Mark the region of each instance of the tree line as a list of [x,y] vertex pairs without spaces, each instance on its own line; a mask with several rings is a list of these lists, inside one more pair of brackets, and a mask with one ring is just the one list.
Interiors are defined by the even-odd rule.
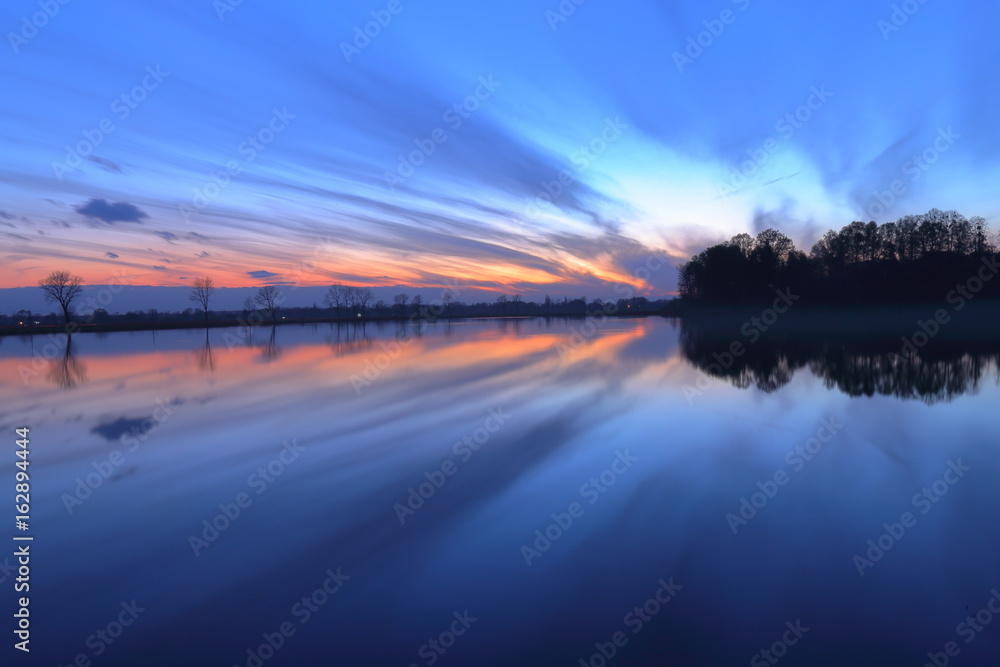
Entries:
[[[322,309],[317,303],[309,307],[292,307],[284,305],[284,294],[278,286],[262,286],[253,296],[245,298],[242,311],[211,311],[212,301],[217,289],[211,277],[198,277],[192,281],[189,299],[198,307],[179,313],[168,313],[152,310],[114,315],[99,307],[85,319],[91,324],[155,324],[167,322],[195,322],[202,318],[206,324],[213,320],[239,318],[243,321],[270,321],[275,323],[288,317],[294,320],[333,318],[347,319],[384,318],[413,318],[500,316],[580,316],[601,312],[617,312],[623,314],[646,314],[658,312],[666,304],[666,300],[649,300],[644,297],[634,297],[613,301],[564,297],[560,300],[547,296],[539,303],[528,301],[520,294],[500,294],[491,302],[466,303],[459,301],[453,292],[446,291],[438,303],[426,303],[420,294],[411,296],[405,292],[394,295],[391,304],[375,298],[371,288],[337,284],[329,286],[324,296]],[[54,303],[61,309],[63,323],[70,325],[72,305],[82,294],[83,279],[66,271],[54,271],[39,282],[47,303]],[[21,310],[12,319],[0,314],[0,325],[56,324],[54,315],[40,316],[37,321],[31,311]]]
[[[915,303],[942,299],[950,290],[980,274],[983,266],[993,267],[997,257],[997,249],[985,219],[981,217],[966,218],[957,212],[933,209],[923,215],[909,215],[892,222],[852,222],[838,231],[827,231],[813,246],[808,254],[797,249],[789,237],[774,229],[764,230],[755,237],[742,233],[721,244],[709,247],[678,268],[678,290],[683,302],[707,304],[735,304],[759,302],[772,297],[777,288],[791,288],[808,297],[812,304],[862,304]],[[982,294],[994,298],[1000,297],[1000,281],[984,282]]]

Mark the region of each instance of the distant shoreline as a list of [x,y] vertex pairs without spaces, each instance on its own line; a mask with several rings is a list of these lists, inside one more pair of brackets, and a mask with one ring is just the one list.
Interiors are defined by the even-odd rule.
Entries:
[[[293,325],[387,323],[391,322],[432,323],[439,321],[478,320],[506,320],[551,318],[584,319],[602,315],[597,313],[591,314],[569,313],[553,313],[542,315],[470,315],[404,316],[375,316],[360,318],[339,317],[305,318],[298,317],[280,318],[275,322],[267,320],[250,324],[244,319],[215,319],[207,321],[177,321],[122,323],[99,323],[44,324],[15,326],[0,326],[0,336],[65,335],[69,327],[74,329],[69,334],[157,331],[165,330],[208,329],[246,327],[269,329],[274,326]],[[639,318],[662,315],[655,310],[650,312],[603,314],[604,317],[623,318]]]
[[1000,300],[965,302],[960,310],[948,302],[844,306],[793,304],[783,313],[771,312],[771,304],[707,305],[686,304],[676,301],[658,311],[530,314],[484,315],[369,316],[364,318],[336,317],[283,317],[274,322],[267,320],[248,323],[246,319],[212,319],[208,321],[170,321],[121,323],[85,323],[0,326],[0,336],[65,335],[68,327],[72,327],[70,334],[210,329],[244,327],[268,328],[286,325],[349,324],[455,321],[464,320],[519,320],[553,318],[584,320],[588,318],[642,318],[652,316],[683,320],[723,331],[740,327],[755,318],[784,333],[811,334],[848,334],[871,336],[908,333],[921,323],[941,318],[940,329],[945,336],[1000,335]]
[[865,337],[910,335],[917,331],[930,330],[943,338],[1000,336],[1000,300],[966,301],[958,309],[955,303],[942,302],[845,306],[793,304],[783,314],[773,310],[772,304],[727,306],[685,306],[678,304],[665,310],[665,316],[681,319],[688,323],[723,332],[739,332],[745,325],[764,334],[771,329],[780,334],[815,335],[828,334]]

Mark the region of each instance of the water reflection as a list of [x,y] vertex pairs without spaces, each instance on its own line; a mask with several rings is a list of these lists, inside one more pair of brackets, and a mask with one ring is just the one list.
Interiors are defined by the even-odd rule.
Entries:
[[261,353],[260,357],[265,363],[269,363],[277,359],[281,354],[281,349],[277,344],[277,326],[272,326],[266,342],[261,347]]
[[886,395],[906,399],[918,399],[930,404],[951,400],[964,394],[978,392],[984,383],[997,384],[1000,365],[1000,341],[991,340],[935,341],[918,351],[905,350],[899,337],[862,337],[855,335],[810,335],[773,331],[753,343],[737,329],[685,319],[681,324],[681,349],[686,359],[708,375],[724,380],[739,388],[754,388],[767,393],[774,392],[788,385],[799,370],[807,368],[829,388],[835,388],[850,396]]
[[[326,339],[334,353],[338,357],[357,353],[371,347],[372,342],[364,323],[336,323],[330,325],[331,332]],[[405,321],[399,324],[401,334],[405,331]]]
[[[123,600],[135,600],[149,611],[101,656],[101,665],[254,664],[246,650],[288,618],[291,605],[320,586],[329,567],[352,577],[267,664],[372,666],[425,664],[418,651],[459,610],[481,619],[440,663],[489,667],[578,664],[623,628],[623,614],[650,598],[662,577],[686,587],[608,665],[742,665],[797,617],[812,629],[787,664],[915,664],[935,646],[994,585],[999,549],[989,537],[998,520],[995,390],[932,407],[888,395],[854,401],[847,393],[891,387],[954,392],[986,382],[997,352],[989,346],[923,356],[901,380],[882,358],[892,348],[855,341],[782,341],[728,370],[745,392],[721,384],[689,403],[683,387],[703,378],[731,340],[662,319],[587,321],[550,318],[500,324],[493,320],[423,324],[396,322],[254,328],[252,337],[236,329],[184,330],[145,332],[74,336],[69,356],[86,361],[86,383],[64,392],[43,371],[23,379],[18,369],[32,366],[32,340],[8,339],[0,348],[0,425],[31,424],[40,532],[38,603],[39,663],[65,664]],[[851,560],[955,459],[973,470],[862,579]],[[779,469],[795,475],[736,536],[725,518]],[[846,425],[800,472],[789,469],[786,457],[831,417]],[[529,566],[520,550],[576,501],[584,512]],[[189,541],[243,492],[253,499],[197,556]],[[962,652],[967,664],[990,664],[1000,641],[985,633]],[[474,450],[456,444],[479,436],[492,413],[505,422]],[[274,463],[287,439],[304,448],[294,462]],[[625,450],[637,459],[622,475],[605,473]],[[595,480],[607,487],[593,504],[579,490]],[[395,506],[412,502],[419,509],[402,524]],[[410,494],[432,480],[438,486],[419,503]],[[265,489],[250,483],[274,465]]]
[[200,369],[211,372],[215,370],[215,364],[209,335],[209,331],[206,327],[205,332],[204,345],[198,349],[197,354],[198,365]]
[[85,381],[86,377],[86,366],[74,355],[72,335],[66,334],[64,340],[64,348],[62,354],[50,360],[48,378],[61,389],[70,389]]

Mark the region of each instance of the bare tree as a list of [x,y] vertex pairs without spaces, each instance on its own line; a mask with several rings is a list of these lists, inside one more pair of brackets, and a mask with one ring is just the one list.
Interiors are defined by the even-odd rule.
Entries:
[[516,294],[511,298],[514,304],[515,314],[519,314],[520,308],[521,303],[523,298],[521,294]]
[[270,313],[272,321],[276,323],[276,313],[278,309],[278,305],[280,293],[276,286],[264,286],[259,289],[254,299],[255,303],[261,306]]
[[208,320],[208,308],[211,296],[216,292],[212,278],[208,277],[198,277],[193,282],[192,291],[189,297],[190,300],[200,304],[204,311],[206,323]]
[[412,303],[413,309],[415,314],[419,315],[423,304],[422,296],[418,294],[413,297]]
[[452,306],[456,299],[455,295],[450,291],[446,291],[442,297],[442,300],[444,304],[446,316],[450,317],[452,312]]
[[358,301],[359,299],[358,288],[351,286],[344,286],[342,289],[342,296],[344,303],[351,311],[352,315],[356,315],[359,305]]
[[393,299],[394,305],[399,311],[401,317],[405,315],[407,305],[409,301],[409,296],[405,293],[401,293],[396,295]]
[[39,286],[43,289],[46,303],[57,302],[63,310],[65,322],[68,326],[70,319],[69,309],[72,303],[82,292],[82,278],[71,274],[67,271],[53,271],[50,275],[39,281]]
[[364,288],[356,288],[357,294],[357,302],[360,308],[360,313],[363,318],[368,307],[368,306],[372,301],[374,297],[371,289],[366,287]]
[[341,308],[345,303],[345,292],[346,288],[342,285],[336,284],[329,287],[324,300],[326,304],[335,309],[337,318],[341,316]]
[[509,301],[509,297],[505,294],[501,294],[501,295],[497,297],[496,302],[501,306],[503,314],[506,314],[506,310],[508,301]]

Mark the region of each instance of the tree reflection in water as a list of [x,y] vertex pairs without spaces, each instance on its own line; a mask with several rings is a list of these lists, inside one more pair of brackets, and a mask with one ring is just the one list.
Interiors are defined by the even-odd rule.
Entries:
[[935,340],[915,354],[904,354],[901,338],[892,336],[824,335],[771,332],[752,343],[735,328],[686,319],[681,322],[680,343],[684,357],[706,374],[726,381],[739,388],[753,388],[770,393],[787,385],[799,369],[806,368],[822,380],[827,388],[835,388],[851,396],[887,395],[907,399],[919,399],[928,404],[949,401],[958,396],[977,392],[984,383],[1000,381],[1000,340]]

